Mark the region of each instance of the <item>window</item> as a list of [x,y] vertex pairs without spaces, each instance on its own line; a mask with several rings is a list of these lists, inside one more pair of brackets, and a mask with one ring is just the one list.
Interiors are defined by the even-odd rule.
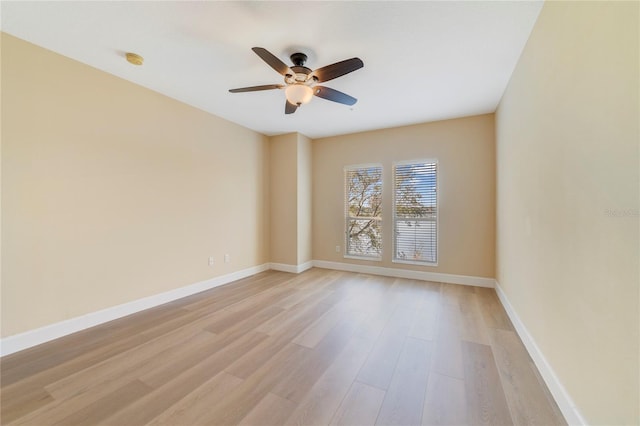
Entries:
[[437,264],[437,160],[424,160],[398,163],[394,165],[394,248],[393,261],[401,263]]
[[380,260],[382,247],[381,223],[382,203],[382,165],[362,165],[360,166],[352,166],[345,168],[345,206],[346,242],[345,257],[350,257]]

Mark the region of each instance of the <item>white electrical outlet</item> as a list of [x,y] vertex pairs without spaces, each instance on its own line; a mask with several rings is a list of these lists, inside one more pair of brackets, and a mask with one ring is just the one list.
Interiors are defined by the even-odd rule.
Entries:
[[341,250],[340,244],[339,246],[338,244],[335,248],[336,252],[338,252],[338,254]]
[[213,266],[214,264],[214,257],[212,256],[211,255],[208,259],[208,264],[209,266]]
[[230,261],[230,256],[229,254],[225,254],[224,257],[224,261],[225,263],[229,263]]

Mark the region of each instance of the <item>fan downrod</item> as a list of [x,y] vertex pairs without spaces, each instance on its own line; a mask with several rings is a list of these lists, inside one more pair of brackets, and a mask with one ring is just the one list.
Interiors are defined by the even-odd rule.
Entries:
[[307,55],[303,53],[298,52],[290,55],[290,58],[292,62],[295,66],[298,66],[303,67],[307,60]]

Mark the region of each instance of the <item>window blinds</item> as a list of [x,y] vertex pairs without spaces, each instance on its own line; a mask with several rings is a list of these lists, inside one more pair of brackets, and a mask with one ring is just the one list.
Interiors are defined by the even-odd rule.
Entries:
[[437,263],[437,164],[434,160],[395,164],[394,172],[394,261],[410,263]]

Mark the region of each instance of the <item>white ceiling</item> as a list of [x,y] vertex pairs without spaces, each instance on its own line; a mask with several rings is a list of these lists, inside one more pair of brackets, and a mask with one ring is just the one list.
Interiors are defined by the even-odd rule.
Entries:
[[[297,131],[312,138],[494,112],[541,9],[543,1],[343,2],[14,2],[1,1],[0,6],[2,31],[128,80],[267,135]],[[250,50],[255,46],[264,47],[290,66],[289,54],[300,50],[309,56],[306,66],[313,69],[356,56],[363,60],[364,68],[323,84],[356,97],[359,102],[352,107],[315,98],[292,115],[284,115],[285,93],[281,90],[231,94],[227,89],[255,85],[282,83],[282,77]],[[126,62],[123,55],[126,51],[137,52],[145,58],[144,66],[136,67]]]

